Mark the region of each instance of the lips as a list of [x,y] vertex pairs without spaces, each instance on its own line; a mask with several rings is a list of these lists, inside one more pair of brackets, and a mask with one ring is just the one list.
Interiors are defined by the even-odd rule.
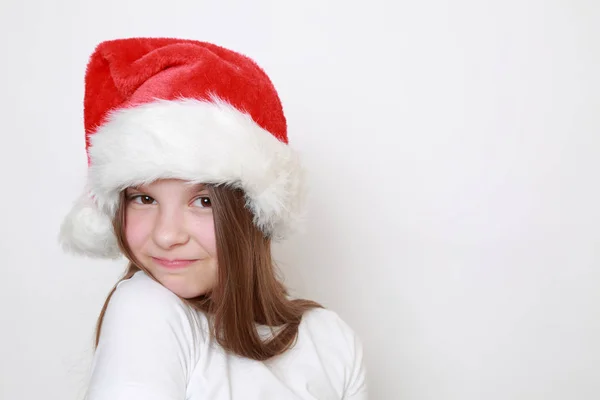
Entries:
[[158,264],[165,268],[170,269],[179,269],[184,268],[199,260],[195,259],[164,259],[160,258],[152,257],[153,261]]

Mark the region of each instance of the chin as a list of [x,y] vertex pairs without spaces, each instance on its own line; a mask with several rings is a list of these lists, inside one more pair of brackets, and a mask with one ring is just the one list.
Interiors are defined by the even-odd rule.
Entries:
[[205,291],[193,290],[182,290],[184,291],[174,292],[176,294],[180,297],[184,299],[190,299],[195,298],[202,295],[206,293]]
[[178,296],[185,299],[188,299],[200,296],[208,292],[208,290],[204,288],[199,287],[193,284],[190,284],[189,279],[185,279],[184,277],[180,276],[176,277],[171,276],[165,277],[158,278],[159,282],[165,287]]

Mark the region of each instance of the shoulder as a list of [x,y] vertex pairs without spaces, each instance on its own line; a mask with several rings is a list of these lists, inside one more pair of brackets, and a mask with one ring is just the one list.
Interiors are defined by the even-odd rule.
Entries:
[[305,328],[322,336],[326,336],[333,340],[338,341],[340,340],[351,343],[358,338],[353,329],[335,312],[331,310],[323,308],[316,308],[306,312],[303,318],[301,326],[304,325]]
[[198,313],[192,309],[180,298],[142,271],[138,271],[132,278],[119,282],[108,304],[104,318],[102,333],[112,330],[139,331],[149,328],[156,328],[162,326],[183,330],[189,334],[195,333],[200,323]]
[[299,329],[299,336],[305,336],[299,340],[308,340],[312,342],[310,347],[314,348],[319,354],[319,359],[325,364],[330,376],[338,376],[343,385],[344,398],[355,399],[365,399],[367,395],[366,380],[366,373],[363,358],[363,347],[361,339],[355,332],[336,312],[326,309],[313,309],[305,314]]
[[322,351],[333,354],[337,360],[343,364],[348,365],[353,363],[358,352],[362,352],[362,347],[361,340],[355,332],[336,312],[326,309],[316,308],[305,313],[299,328],[299,336],[304,336],[310,338],[314,345],[322,349]]
[[98,345],[95,352],[89,389],[89,399],[117,399],[184,398],[189,378],[199,358],[201,342],[204,336],[197,319],[199,315],[174,294],[143,272],[138,272],[132,278],[119,282],[109,301],[101,328]]
[[141,306],[149,302],[153,305],[163,305],[159,308],[165,308],[177,306],[184,303],[177,296],[152,278],[143,271],[138,271],[130,278],[122,281],[118,283],[110,302],[130,307],[136,305]]

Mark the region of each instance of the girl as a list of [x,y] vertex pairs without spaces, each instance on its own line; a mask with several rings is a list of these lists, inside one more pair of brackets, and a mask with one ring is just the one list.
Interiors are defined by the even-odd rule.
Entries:
[[88,163],[88,187],[64,221],[60,236],[65,250],[90,256],[113,258],[123,254],[130,261],[125,274],[109,295],[98,320],[95,353],[87,399],[92,400],[200,400],[367,399],[367,393],[361,343],[351,329],[334,313],[309,300],[291,299],[275,273],[271,256],[271,241],[283,238],[299,224],[304,198],[303,172],[297,157],[288,144],[286,122],[278,95],[267,75],[250,58],[210,43],[167,38],[134,38],[101,42],[89,60],[85,80],[84,114]]

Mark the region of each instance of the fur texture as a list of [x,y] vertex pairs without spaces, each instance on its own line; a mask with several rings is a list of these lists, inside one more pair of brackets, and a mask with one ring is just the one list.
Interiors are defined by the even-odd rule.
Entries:
[[288,146],[256,123],[251,116],[238,110],[226,101],[214,97],[208,101],[192,99],[160,100],[130,108],[121,109],[110,114],[108,120],[90,137],[89,154],[88,194],[78,201],[66,219],[61,232],[61,240],[66,250],[91,256],[111,257],[118,253],[111,221],[118,206],[119,192],[129,186],[148,183],[160,178],[175,178],[197,183],[225,184],[245,190],[247,207],[253,212],[255,224],[266,234],[276,240],[281,239],[298,227],[302,218],[305,195],[304,173],[297,154]]
[[90,138],[105,121],[111,110],[132,107],[152,102],[156,99],[175,100],[182,98],[209,100],[215,94],[237,109],[252,116],[255,122],[280,140],[287,143],[287,126],[281,103],[274,86],[265,72],[251,59],[241,54],[210,43],[172,38],[127,38],[100,43],[91,57],[86,70],[84,108],[84,122],[88,147],[91,143]]
[[60,241],[65,251],[76,254],[84,255],[96,258],[118,258],[121,254],[118,246],[116,237],[113,232],[112,220],[98,209],[88,194],[84,193],[74,204],[71,210],[62,223],[59,236]]

